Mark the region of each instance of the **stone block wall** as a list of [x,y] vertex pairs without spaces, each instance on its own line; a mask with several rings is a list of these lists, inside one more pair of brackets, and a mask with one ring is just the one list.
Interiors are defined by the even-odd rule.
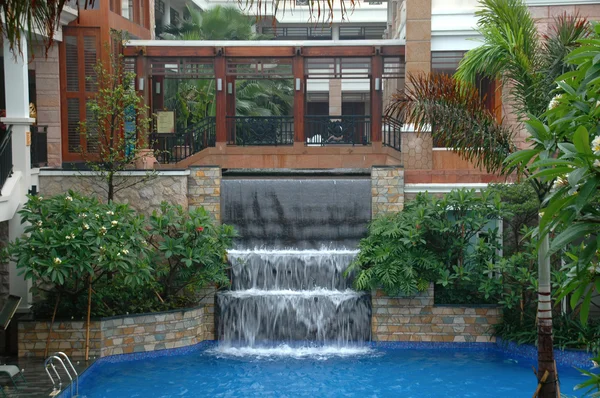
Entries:
[[221,188],[221,169],[217,166],[191,166],[188,181],[188,201],[190,209],[202,206],[213,215],[214,219],[219,222],[221,218],[220,190]]
[[[209,306],[202,306],[197,308],[177,311],[105,318],[91,322],[90,341],[90,357],[100,357],[137,352],[148,352],[192,345],[202,341],[214,339],[214,317]],[[50,337],[48,354],[58,351],[64,352],[68,355],[76,358],[85,356],[85,344],[86,326],[84,321],[59,321],[54,324]],[[49,332],[50,322],[26,321],[20,320],[18,326],[19,350],[18,357],[43,357]]]
[[[18,353],[19,357],[44,357],[48,335],[50,332],[50,339],[46,356],[58,351],[65,352],[67,355],[80,358],[85,356],[85,343],[86,329],[84,321],[71,321],[55,322],[51,333],[50,330],[50,322],[33,322],[18,320]],[[89,353],[90,357],[98,357],[101,353],[102,334],[100,321],[92,321],[90,324],[90,348]]]
[[374,166],[371,171],[372,207],[372,216],[375,217],[379,214],[384,213],[402,211],[404,204],[404,169],[400,166]]
[[[165,201],[175,204],[179,204],[186,208],[188,204],[187,196],[188,190],[188,171],[161,171],[149,179],[147,173],[143,171],[131,171],[116,178],[120,181],[127,180],[124,184],[129,185],[137,181],[147,180],[116,193],[115,200],[122,203],[128,203],[136,210],[149,215],[154,210],[159,208],[161,202]],[[105,186],[99,177],[93,176],[88,172],[41,170],[39,178],[40,186],[39,190],[42,196],[50,196],[65,193],[70,189],[86,195],[94,195],[104,201],[106,197]]]
[[372,341],[465,342],[495,342],[492,326],[500,322],[501,314],[501,309],[497,307],[488,307],[446,306],[434,305],[434,299],[433,284],[427,290],[413,297],[388,297],[381,291],[374,292],[372,299]]

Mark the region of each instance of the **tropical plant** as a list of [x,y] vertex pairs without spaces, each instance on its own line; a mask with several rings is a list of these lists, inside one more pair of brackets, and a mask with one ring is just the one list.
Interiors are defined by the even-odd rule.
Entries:
[[[555,20],[547,35],[540,35],[526,6],[522,0],[480,0],[481,9],[475,13],[478,18],[478,30],[483,39],[480,46],[468,52],[459,67],[456,78],[467,83],[446,84],[447,89],[432,96],[432,77],[422,79],[419,87],[406,95],[397,95],[387,112],[399,114],[415,124],[417,131],[425,131],[431,129],[434,140],[446,143],[464,158],[491,171],[513,172],[515,167],[519,167],[518,173],[530,175],[527,162],[510,162],[503,164],[503,156],[516,149],[512,139],[514,133],[487,121],[495,119],[491,112],[486,113],[472,104],[475,95],[464,95],[464,86],[484,77],[503,80],[520,122],[528,115],[543,117],[552,97],[556,79],[564,72],[571,70],[575,67],[565,62],[564,55],[578,45],[578,40],[586,37],[590,31],[589,23],[576,16],[563,16]],[[552,319],[546,315],[550,314],[551,300],[550,260],[547,254],[548,241],[545,237],[540,240],[539,262],[538,375],[540,380],[547,370],[551,380],[556,380],[552,346]],[[543,201],[552,186],[552,180],[537,178],[528,179],[537,195],[539,202]],[[540,397],[554,397],[557,391],[556,382],[543,384]],[[544,143],[533,141],[535,145],[544,147]],[[468,140],[470,135],[474,135],[474,141]],[[475,126],[475,133],[468,129]],[[487,144],[496,142],[496,147]]]
[[472,190],[454,190],[440,199],[426,193],[421,193],[400,212],[375,219],[370,226],[368,237],[360,241],[358,258],[350,265],[347,273],[357,273],[355,279],[355,288],[366,290],[382,287],[390,296],[399,293],[410,295],[425,289],[432,282],[436,282],[440,285],[457,289],[478,288],[480,281],[488,267],[488,263],[495,263],[496,252],[500,244],[496,231],[490,224],[503,215],[502,205],[498,196],[484,192],[477,194]]
[[[593,37],[581,41],[582,45],[570,53],[567,60],[576,70],[565,73],[557,79],[558,87],[553,92],[554,98],[548,111],[541,117],[531,116],[527,126],[536,145],[528,151],[521,151],[511,157],[512,162],[531,163],[530,168],[535,171],[533,177],[553,183],[553,191],[548,195],[540,225],[540,231],[547,236],[557,229],[560,233],[553,238],[549,253],[566,251],[568,260],[564,270],[568,278],[562,288],[560,298],[571,295],[570,303],[573,307],[581,305],[580,314],[583,323],[587,320],[593,296],[600,293],[600,267],[598,263],[600,213],[598,188],[600,184],[600,70],[600,26],[595,25]],[[600,375],[587,372],[590,379],[580,387],[598,391],[600,384]]]
[[166,39],[189,40],[252,40],[260,38],[255,32],[253,28],[255,20],[241,12],[238,8],[229,6],[218,6],[205,10],[198,10],[194,7],[188,6],[189,18],[184,19],[180,26],[172,25],[163,28],[162,37]]
[[155,248],[156,279],[162,288],[161,299],[165,301],[172,300],[183,293],[197,294],[197,290],[209,284],[226,285],[230,282],[226,274],[227,263],[226,250],[231,247],[233,238],[235,234],[233,227],[225,224],[216,226],[211,219],[209,213],[202,207],[188,211],[183,209],[181,205],[173,205],[163,202],[159,211],[155,211],[150,218],[150,235],[149,244]]
[[132,164],[150,155],[145,151],[150,124],[149,110],[135,89],[135,73],[126,72],[122,55],[115,56],[110,52],[110,65],[106,65],[100,60],[94,67],[95,75],[88,77],[88,84],[97,87],[96,94],[88,100],[86,109],[87,115],[86,120],[80,122],[80,134],[86,138],[87,146],[80,149],[89,169],[95,172],[100,182],[99,186],[106,192],[107,201],[112,201],[118,192],[146,182],[156,176],[153,172],[148,172],[145,176],[135,179],[118,177],[119,173],[130,168]]
[[283,116],[291,114],[294,95],[292,81],[288,79],[282,79],[268,80],[263,79],[259,80],[247,80],[236,82],[236,115],[241,116]]
[[151,279],[151,273],[143,217],[136,215],[127,205],[110,203],[102,204],[95,198],[84,197],[70,191],[67,195],[60,195],[47,199],[31,195],[28,201],[19,213],[26,226],[24,236],[15,240],[9,247],[9,254],[16,263],[18,269],[25,279],[32,281],[34,292],[52,292],[57,293],[52,321],[53,323],[60,300],[76,303],[83,295],[87,295],[87,321],[86,358],[89,351],[89,336],[93,285],[106,278],[118,277],[124,285],[140,285]]

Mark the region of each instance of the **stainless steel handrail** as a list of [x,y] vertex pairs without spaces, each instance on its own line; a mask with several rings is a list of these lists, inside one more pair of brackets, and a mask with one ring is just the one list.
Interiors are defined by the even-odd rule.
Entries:
[[[44,363],[45,370],[53,384],[54,391],[60,391],[62,388],[62,380],[54,364],[54,361],[57,360],[64,370],[70,381],[70,393],[71,398],[78,396],[78,375],[75,369],[67,355],[61,352],[58,352],[53,354],[46,359]],[[70,372],[63,361],[63,357],[65,359],[75,374],[75,379],[77,386],[77,391],[75,395],[73,393],[73,382],[74,380]],[[52,367],[58,381],[58,388],[57,390],[56,383],[49,370],[48,367]]]

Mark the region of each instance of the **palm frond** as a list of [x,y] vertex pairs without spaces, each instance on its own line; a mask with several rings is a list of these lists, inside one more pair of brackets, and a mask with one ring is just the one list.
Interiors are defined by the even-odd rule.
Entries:
[[417,132],[431,131],[434,141],[452,149],[463,158],[474,163],[478,167],[483,167],[489,172],[495,172],[501,169],[504,160],[514,149],[513,139],[514,133],[511,129],[497,122],[494,115],[487,109],[476,88],[468,82],[456,80],[446,74],[432,74],[428,75],[410,75],[404,93],[394,95],[385,113],[407,123],[413,123]]

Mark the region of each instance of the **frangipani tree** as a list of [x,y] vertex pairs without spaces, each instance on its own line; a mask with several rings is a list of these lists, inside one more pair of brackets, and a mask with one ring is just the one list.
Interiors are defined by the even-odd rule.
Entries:
[[[557,78],[566,72],[574,70],[574,66],[565,62],[565,55],[579,45],[579,41],[590,33],[589,23],[576,16],[563,16],[557,19],[546,35],[540,35],[525,3],[521,0],[480,0],[481,9],[475,13],[478,19],[478,30],[482,37],[482,44],[466,54],[454,78],[430,76],[421,78],[409,77],[406,93],[397,95],[387,111],[415,125],[417,132],[432,131],[433,140],[444,143],[464,158],[474,162],[476,166],[485,167],[489,172],[518,173],[532,177],[527,161],[512,161],[504,163],[505,157],[517,149],[513,139],[515,132],[514,127],[499,125],[491,111],[484,108],[472,86],[477,79],[483,77],[500,80],[508,88],[509,98],[520,121],[524,122],[530,115],[544,120],[546,111],[553,98]],[[538,359],[538,379],[548,372],[547,381],[541,384],[540,397],[555,397],[558,391],[556,372],[553,358],[550,275],[550,260],[547,254],[548,240],[542,239],[539,250]],[[553,180],[537,176],[529,179],[541,204],[552,187]],[[534,149],[526,153],[533,157],[537,149],[545,150],[545,143],[533,140]]]
[[[580,315],[583,323],[587,321],[593,297],[600,293],[600,199],[599,191],[600,185],[600,25],[595,25],[593,37],[581,40],[582,46],[572,51],[567,58],[568,63],[578,69],[566,73],[558,78],[558,86],[554,92],[555,96],[548,111],[541,117],[532,116],[526,125],[536,145],[531,149],[521,151],[511,156],[512,161],[527,165],[534,173],[532,177],[553,184],[553,189],[547,197],[539,228],[541,233],[547,236],[554,230],[561,232],[552,239],[548,254],[564,251],[569,262],[563,270],[567,275],[567,280],[561,291],[560,297],[571,295],[570,303],[573,308],[580,306]],[[600,374],[585,371],[591,377],[587,382],[580,384],[579,388],[588,388],[588,392],[596,391],[593,396],[600,396]]]

